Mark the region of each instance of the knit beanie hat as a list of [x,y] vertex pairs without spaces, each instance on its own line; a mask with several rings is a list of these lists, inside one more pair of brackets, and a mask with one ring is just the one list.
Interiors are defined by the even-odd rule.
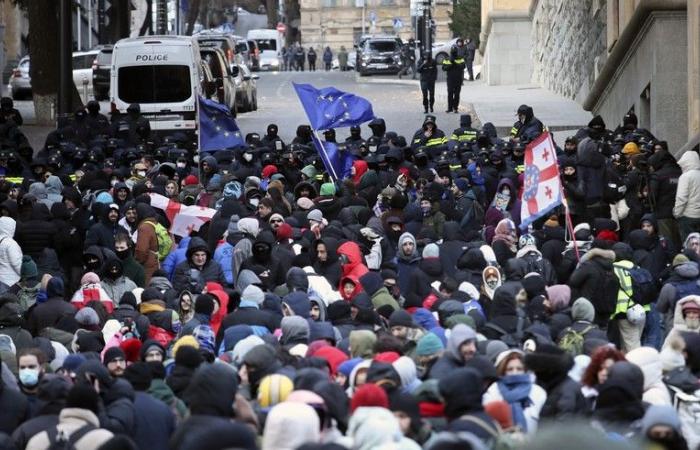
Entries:
[[199,344],[200,349],[209,353],[215,354],[215,335],[211,326],[205,324],[201,324],[194,328],[192,336],[196,339]]
[[310,199],[306,197],[300,197],[296,202],[297,206],[303,210],[309,210],[315,206],[314,202]]
[[184,180],[184,184],[185,186],[196,185],[199,183],[198,178],[194,175],[188,175]]
[[392,312],[389,320],[389,327],[402,326],[412,328],[417,327],[411,315],[407,311],[403,310],[397,310]]
[[111,347],[106,350],[103,356],[103,364],[106,365],[118,358],[122,358],[122,359],[126,360],[126,356],[123,350],[119,347]]
[[237,232],[238,232],[238,222],[240,219],[238,215],[235,214],[230,217],[229,222],[227,229],[227,232],[229,236]]
[[81,365],[87,360],[83,354],[79,353],[73,353],[75,354],[70,354],[63,360],[62,368],[69,372],[76,372]]
[[265,296],[262,290],[258,287],[254,285],[248,285],[244,290],[240,298],[245,301],[250,301],[260,306],[264,302]]
[[99,283],[100,282],[100,278],[99,277],[96,273],[92,272],[88,272],[83,275],[81,279],[81,283],[82,285]]
[[278,213],[274,213],[269,217],[268,222],[270,222],[270,223],[275,220],[279,220],[283,222],[284,222],[284,217],[282,214]]
[[438,258],[440,255],[439,247],[435,244],[433,243],[429,243],[431,244],[426,245],[424,249],[423,248],[422,257],[425,258]]
[[196,297],[194,308],[194,313],[204,314],[210,317],[214,310],[214,303],[215,301],[210,294],[202,294]]
[[20,274],[22,279],[29,279],[38,277],[38,269],[36,264],[33,260],[30,255],[24,255],[22,259]]
[[285,401],[289,395],[294,389],[294,382],[288,377],[281,374],[272,374],[264,377],[260,382],[258,389],[258,401],[261,407],[268,408]]
[[142,345],[141,340],[136,338],[130,338],[125,340],[120,343],[120,348],[124,351],[126,358],[127,362],[135,362],[139,360],[140,356],[140,352]]
[[277,228],[276,233],[276,237],[278,241],[284,241],[292,238],[293,234],[293,230],[290,224],[286,223],[283,223]]
[[[189,345],[182,345],[176,353],[175,358],[175,364],[181,366],[186,367],[192,369],[196,369],[203,361],[202,355],[197,348]],[[178,341],[180,341],[184,338],[182,338]]]
[[685,263],[686,263],[690,262],[689,258],[685,255],[681,253],[682,254],[677,254],[673,259],[672,263],[672,267],[674,268]]
[[307,220],[312,221],[318,222],[322,222],[323,220],[323,214],[320,210],[316,209],[310,211],[307,215]]
[[75,319],[80,325],[85,326],[95,326],[99,325],[100,321],[97,312],[93,309],[89,307],[85,307],[78,311],[75,316]]
[[433,355],[445,349],[442,342],[439,337],[434,334],[430,332],[425,335],[419,339],[416,348],[416,356],[428,356]]
[[366,383],[356,390],[350,402],[350,410],[352,414],[358,407],[376,407],[389,408],[389,400],[385,390],[373,383]]
[[335,195],[336,191],[336,186],[332,183],[323,183],[320,188],[320,195],[323,196],[331,196]]
[[141,300],[142,302],[146,302],[154,300],[162,300],[163,298],[162,294],[161,293],[157,288],[153,287],[149,287],[145,289],[144,289],[142,293],[141,294]]
[[135,308],[136,308],[137,304],[136,298],[133,292],[129,291],[125,291],[118,303],[120,305],[126,304],[124,305],[129,305]]
[[635,155],[641,153],[637,144],[633,142],[629,142],[623,147],[622,152],[622,154],[629,155]]
[[177,356],[181,350],[182,350],[186,347],[192,348],[198,351],[199,347],[199,343],[195,337],[191,335],[187,335],[178,339],[175,343],[172,348],[172,354],[177,360]]
[[354,368],[363,361],[363,358],[357,357],[345,361],[338,366],[337,372],[349,377]]
[[147,363],[143,362],[137,362],[127,367],[124,373],[124,377],[133,387],[137,391],[146,391],[150,386],[152,379],[151,369]]

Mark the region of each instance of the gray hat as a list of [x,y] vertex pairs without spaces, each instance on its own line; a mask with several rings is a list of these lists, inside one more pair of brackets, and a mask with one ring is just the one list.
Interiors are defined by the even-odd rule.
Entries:
[[235,215],[232,215],[229,221],[228,227],[227,229],[228,235],[231,235],[237,232],[238,232],[238,222],[240,219],[238,215],[234,214]]
[[322,222],[323,220],[323,214],[320,210],[316,209],[314,209],[307,214],[307,220],[311,221]]
[[89,307],[85,307],[78,311],[75,316],[75,320],[80,324],[86,326],[92,326],[99,325],[99,317],[96,311]]
[[241,295],[241,299],[247,301],[251,301],[261,306],[264,301],[265,297],[263,292],[260,288],[256,286],[251,284],[245,288]]

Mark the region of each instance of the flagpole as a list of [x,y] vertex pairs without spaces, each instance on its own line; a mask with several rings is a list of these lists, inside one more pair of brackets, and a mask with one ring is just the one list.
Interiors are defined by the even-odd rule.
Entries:
[[333,165],[329,159],[328,155],[318,134],[317,130],[312,130],[320,147],[320,150],[323,154],[322,158],[324,158],[324,164],[329,172],[329,174],[335,183],[339,181],[339,177],[335,172]]
[[197,156],[198,178],[201,184],[202,181],[201,176],[202,172],[201,167],[201,123],[200,117],[202,104],[201,103],[201,96],[198,95],[197,101],[196,114],[196,122],[197,144]]

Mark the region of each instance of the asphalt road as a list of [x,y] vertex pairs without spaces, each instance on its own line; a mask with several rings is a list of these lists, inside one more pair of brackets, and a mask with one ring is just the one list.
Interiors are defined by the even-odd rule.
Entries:
[[[258,89],[258,111],[239,114],[237,121],[243,133],[256,132],[264,134],[268,124],[274,123],[278,125],[281,137],[287,142],[294,138],[297,125],[309,123],[291,83],[308,83],[320,88],[330,86],[365,97],[372,103],[375,115],[385,119],[388,131],[395,131],[409,139],[421,125],[424,117],[420,90],[418,81],[408,79],[398,80],[397,76],[377,75],[359,78],[355,72],[321,71],[307,72],[259,72]],[[446,103],[446,90],[444,82],[439,81],[436,86],[436,96],[435,113],[439,127],[447,134],[458,127],[459,115],[443,113]],[[34,124],[34,109],[31,100],[15,101],[15,107],[21,112],[27,125]],[[49,130],[42,127],[25,127],[33,146],[40,148]],[[336,133],[339,141],[349,134],[349,129],[337,129]],[[109,110],[109,102],[100,102],[102,112],[106,114]],[[370,136],[369,128],[363,126],[363,136]],[[462,111],[467,112],[469,105],[463,102]]]

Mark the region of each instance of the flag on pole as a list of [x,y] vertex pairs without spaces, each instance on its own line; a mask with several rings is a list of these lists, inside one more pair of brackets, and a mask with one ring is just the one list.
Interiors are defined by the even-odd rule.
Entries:
[[550,134],[547,131],[527,145],[524,158],[525,165],[524,176],[524,183],[521,201],[521,221],[520,228],[525,229],[534,221],[562,203],[561,185],[555,149]]
[[215,209],[197,206],[186,206],[159,194],[151,193],[151,206],[163,210],[171,225],[169,232],[181,236],[189,236],[191,231],[199,231],[201,226],[211,220],[216,213]]
[[313,132],[312,137],[314,145],[331,177],[335,181],[342,180],[350,175],[352,166],[354,159],[350,153],[340,149],[336,143],[318,140],[317,133]]
[[375,118],[371,103],[365,98],[330,87],[318,89],[308,84],[299,84],[293,83],[294,87],[301,103],[308,117],[313,130],[326,130],[332,128],[339,128],[359,125]]
[[199,152],[206,152],[224,150],[246,145],[239,128],[228,107],[219,103],[212,101],[199,96],[198,106],[199,110]]

